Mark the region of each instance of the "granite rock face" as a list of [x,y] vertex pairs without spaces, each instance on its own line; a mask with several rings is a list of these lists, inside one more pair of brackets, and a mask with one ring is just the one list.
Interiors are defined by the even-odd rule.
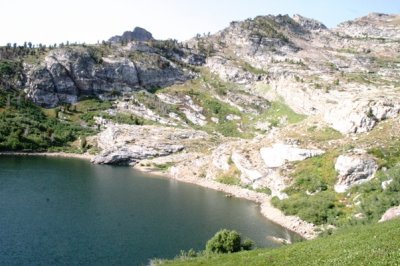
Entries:
[[298,14],[296,14],[293,16],[293,20],[297,22],[300,26],[307,30],[326,30],[327,28],[324,24],[316,20],[310,18],[304,17]]
[[400,15],[391,15],[379,13],[372,13],[368,15],[355,20],[349,21],[344,22],[338,25],[336,31],[353,37],[366,38],[391,38],[399,40],[400,36],[398,32],[398,22],[400,18]]
[[116,43],[124,42],[137,41],[146,42],[154,39],[151,33],[144,29],[140,27],[135,27],[133,31],[128,31],[124,32],[121,36],[114,36],[109,39],[109,42]]
[[374,159],[366,154],[356,154],[352,155],[341,155],[336,159],[335,169],[339,174],[337,178],[338,180],[334,188],[336,192],[340,193],[344,192],[349,188],[355,185],[358,185],[368,181],[373,178],[378,168],[378,166]]
[[183,82],[194,77],[194,73],[182,68],[177,62],[191,61],[187,58],[192,57],[190,51],[182,51],[177,54],[171,53],[169,58],[159,50],[146,45],[142,46],[131,46],[126,49],[115,52],[107,56],[102,56],[103,47],[75,47],[61,48],[50,51],[39,65],[25,65],[27,81],[24,87],[27,94],[34,102],[46,107],[54,107],[62,103],[74,103],[85,96],[94,96],[104,99],[112,99],[120,95],[140,89],[148,89],[165,87],[176,83]]
[[389,96],[381,95],[381,99],[369,100],[359,100],[356,105],[350,100],[344,100],[336,107],[325,113],[325,120],[334,128],[342,133],[358,133],[367,132],[373,129],[376,124],[381,121],[389,118],[393,118],[397,117],[400,111],[400,102],[396,99]]
[[129,125],[109,124],[106,129],[97,136],[97,145],[103,151],[91,161],[97,164],[105,164],[134,165],[139,161],[145,159],[165,156],[182,151],[186,146],[182,144],[187,140],[193,140],[207,138],[207,133],[190,129],[180,129],[152,126],[137,126]]

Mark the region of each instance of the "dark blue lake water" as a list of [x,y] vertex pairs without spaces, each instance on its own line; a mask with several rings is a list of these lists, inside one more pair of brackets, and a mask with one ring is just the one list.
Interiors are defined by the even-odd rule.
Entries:
[[161,177],[157,177],[142,173],[128,167],[118,167],[93,165],[86,161],[76,159],[16,156],[0,156],[0,265],[146,265],[151,258],[172,258],[182,250],[193,248],[197,250],[204,249],[206,241],[222,228],[234,229],[240,232],[242,236],[251,238],[261,247],[277,245],[265,239],[268,235],[284,237],[291,233],[281,227],[266,220],[260,213],[257,205],[249,201],[226,197],[223,193]]

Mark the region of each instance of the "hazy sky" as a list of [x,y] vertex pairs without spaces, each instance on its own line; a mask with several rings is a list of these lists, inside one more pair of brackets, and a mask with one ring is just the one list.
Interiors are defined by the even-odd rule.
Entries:
[[329,27],[333,27],[343,21],[366,15],[371,12],[400,13],[400,0],[238,0],[97,0],[70,0],[66,1],[46,0],[0,0],[1,7],[0,24],[0,45],[17,42],[21,44],[25,41],[50,44],[63,42],[67,41],[93,43],[132,29],[136,26],[140,26],[152,32],[155,38],[162,39],[172,38],[180,40],[186,40],[199,33],[215,32],[224,28],[233,20],[241,20],[259,15],[276,14],[299,14],[319,20]]

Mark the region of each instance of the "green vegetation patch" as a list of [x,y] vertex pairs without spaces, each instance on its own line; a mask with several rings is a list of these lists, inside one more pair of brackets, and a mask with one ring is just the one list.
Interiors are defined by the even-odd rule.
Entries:
[[319,129],[316,127],[309,127],[307,130],[307,135],[310,139],[311,140],[319,142],[331,140],[339,139],[343,137],[343,135],[338,131],[330,127],[324,127],[320,129]]
[[44,151],[56,147],[67,147],[69,143],[77,139],[81,136],[85,136],[94,133],[93,130],[69,123],[65,123],[53,118],[46,116],[38,106],[27,100],[21,95],[13,95],[2,90],[0,93],[0,150],[5,151],[19,151],[23,150],[30,151]]
[[47,116],[57,118],[63,119],[65,121],[78,124],[82,124],[83,123],[89,126],[94,126],[95,122],[93,118],[96,116],[101,116],[106,115],[105,111],[113,107],[111,101],[102,101],[98,99],[94,98],[90,98],[78,102],[72,105],[70,104],[64,104],[61,106],[51,109],[44,109],[43,111]]
[[13,88],[15,89],[15,84],[17,81],[22,79],[22,73],[21,75],[23,68],[22,61],[8,60],[0,60],[0,86],[1,86],[8,89]]
[[262,121],[266,121],[270,122],[272,126],[278,126],[281,124],[281,120],[284,119],[289,124],[297,123],[305,119],[307,117],[304,115],[302,115],[295,112],[287,105],[282,101],[273,101],[275,102],[271,102],[271,104],[270,108],[261,115],[258,119],[258,120]]
[[268,72],[260,68],[255,67],[253,66],[249,63],[245,61],[238,59],[236,61],[238,65],[239,66],[245,71],[249,72],[256,75],[263,75],[268,74]]
[[[399,140],[397,139],[385,145],[375,147],[369,150],[369,153],[373,155],[377,158],[381,168],[376,174],[375,178],[367,183],[355,187],[351,189],[351,192],[355,201],[359,203],[358,205],[357,211],[363,214],[363,215],[368,222],[374,222],[380,219],[380,218],[385,211],[391,207],[400,205],[400,155]],[[387,184],[385,189],[381,184],[386,181],[390,181]]]
[[358,72],[354,72],[345,74],[346,82],[351,82],[365,84],[370,84],[372,83],[371,78],[375,76],[375,81],[376,79],[376,75],[364,73]]
[[281,200],[275,197],[273,198],[272,203],[277,207],[283,210],[286,215],[297,215],[302,219],[309,222],[319,225],[326,224],[331,224],[335,225],[339,223],[338,219],[344,218],[345,213],[343,210],[344,206],[338,199],[336,194],[332,191],[323,191],[314,195],[310,195],[298,193],[291,196],[287,199]]
[[289,195],[293,194],[307,191],[313,193],[320,191],[324,191],[328,189],[332,189],[336,179],[337,174],[334,168],[336,158],[340,153],[336,151],[331,151],[322,155],[316,156],[296,163],[294,172],[291,175],[294,180],[293,184],[285,190]]
[[172,162],[165,162],[167,163],[157,164],[155,163],[152,165],[153,167],[154,168],[161,171],[165,171],[172,167],[173,165],[174,167],[174,163]]
[[271,38],[279,39],[285,42],[288,42],[289,40],[283,33],[279,31],[279,25],[274,21],[270,18],[263,16],[259,16],[254,19],[253,20],[249,19],[243,22],[242,27],[251,31],[251,34],[258,37]]
[[240,171],[233,165],[231,165],[229,170],[225,172],[218,175],[216,179],[218,182],[229,185],[238,185],[240,184],[240,180],[239,175],[240,177]]
[[[356,202],[360,202],[357,205],[357,211],[363,215],[367,222],[374,222],[378,221],[386,210],[392,207],[400,205],[400,165],[397,165],[390,169],[385,171],[379,171],[374,179],[362,185],[352,188],[351,192],[354,196]],[[386,181],[391,180],[385,190],[382,186],[382,182]]]
[[302,219],[312,223],[320,225],[325,224],[330,224],[338,226],[348,223],[352,216],[353,209],[345,204],[344,196],[336,194],[333,189],[336,179],[337,174],[334,168],[335,160],[339,153],[336,151],[331,151],[319,156],[314,157],[297,163],[294,171],[291,175],[293,179],[293,184],[284,191],[290,196],[282,201],[275,197],[272,202],[276,207],[282,210],[285,214],[292,215],[297,215]]
[[161,116],[168,117],[170,113],[175,113],[181,116],[182,116],[182,114],[179,110],[177,105],[173,104],[168,104],[160,100],[156,95],[143,90],[134,94],[134,99],[132,103],[135,104],[140,103],[144,105],[148,108],[152,110]]
[[367,152],[375,156],[375,157],[380,160],[378,161],[381,167],[385,167],[389,168],[394,166],[400,162],[400,140],[396,139],[384,146],[377,146],[373,148],[372,148]]
[[1,60],[0,63],[0,78],[8,77],[13,75],[17,73],[17,69],[21,68],[20,64],[14,61],[8,60]]
[[[250,137],[245,133],[238,131],[238,121],[242,121],[245,119],[245,115],[241,113],[238,109],[213,97],[205,93],[201,95],[197,95],[193,98],[204,108],[204,114],[209,120],[212,116],[218,118],[219,122],[215,123],[210,122],[206,127],[209,131],[215,130],[225,136],[234,137]],[[239,117],[239,120],[228,120],[227,117],[229,115],[234,115]]]
[[144,119],[133,114],[125,113],[116,113],[115,115],[111,115],[106,113],[101,113],[101,116],[105,119],[107,119],[119,124],[138,125],[150,125],[154,124],[154,122],[146,119]]

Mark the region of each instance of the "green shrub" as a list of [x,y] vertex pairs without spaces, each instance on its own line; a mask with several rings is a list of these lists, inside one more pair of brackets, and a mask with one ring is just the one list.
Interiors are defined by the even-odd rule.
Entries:
[[267,187],[263,187],[261,188],[257,188],[256,191],[262,193],[264,193],[268,195],[271,195],[272,192],[270,191],[272,190]]
[[158,170],[163,171],[165,171],[172,167],[175,164],[172,162],[165,162],[167,163],[159,164],[153,164],[153,167]]
[[103,62],[104,50],[103,50],[99,47],[93,46],[89,46],[87,49],[88,52],[90,56],[96,63],[97,64],[102,64]]
[[240,180],[239,175],[240,177],[240,172],[236,167],[235,165],[231,165],[229,170],[225,172],[218,175],[216,179],[218,182],[229,185],[238,185],[240,184]]
[[241,237],[239,233],[233,230],[224,229],[217,232],[206,244],[206,252],[213,253],[232,253],[237,252],[243,250],[250,250],[254,245],[254,241],[247,239],[242,243]]
[[302,219],[309,222],[319,225],[324,224],[338,224],[340,219],[345,214],[342,210],[344,206],[338,201],[334,192],[330,191],[323,191],[313,195],[308,195],[299,193],[291,196],[290,198],[282,200],[277,199],[279,198],[274,197],[272,201],[273,205],[283,210],[285,214],[290,215],[297,215]]
[[5,61],[0,61],[0,77],[4,77],[14,75],[16,72],[17,67],[17,63],[12,61],[4,60]]

